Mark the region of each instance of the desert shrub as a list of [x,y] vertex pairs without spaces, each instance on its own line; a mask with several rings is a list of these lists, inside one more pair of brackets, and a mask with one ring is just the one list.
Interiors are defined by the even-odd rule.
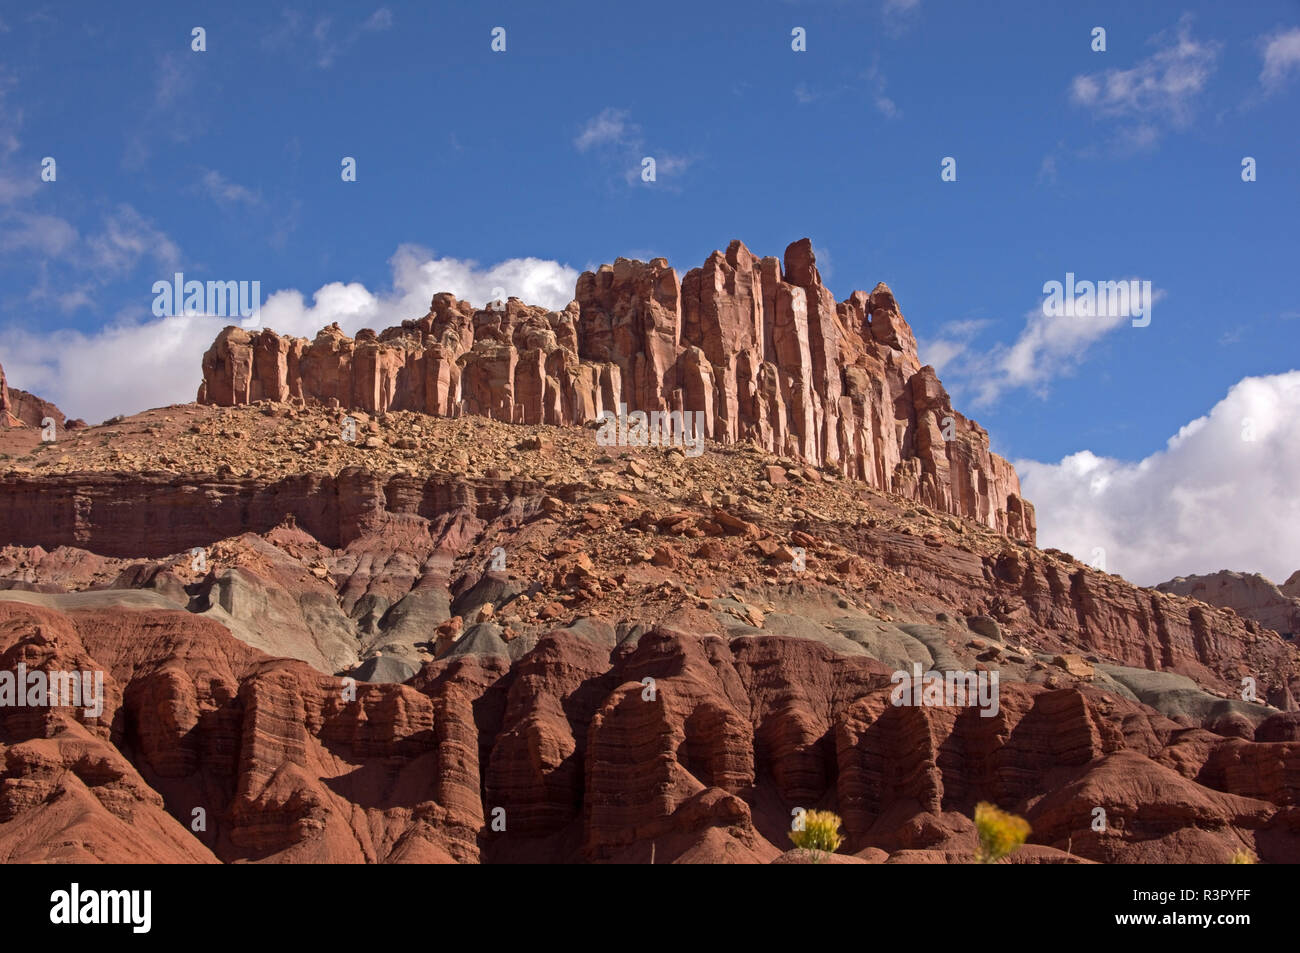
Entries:
[[841,818],[831,811],[808,811],[803,816],[803,829],[791,831],[790,838],[797,848],[833,853],[843,841],[839,833]]
[[1024,843],[1031,831],[1030,825],[1022,817],[1002,811],[992,804],[982,801],[975,808],[975,821],[980,843],[978,863],[995,863],[1013,852]]

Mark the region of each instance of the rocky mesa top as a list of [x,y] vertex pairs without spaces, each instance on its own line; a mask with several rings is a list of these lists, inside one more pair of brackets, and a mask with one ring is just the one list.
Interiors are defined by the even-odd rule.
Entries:
[[428,315],[379,332],[365,329],[350,339],[334,324],[309,340],[231,326],[224,329],[204,356],[198,402],[228,406],[263,400],[316,402],[374,413],[407,410],[442,416],[478,415],[517,424],[583,425],[607,412],[674,411],[698,413],[708,439],[725,443],[752,441],[763,449],[825,468],[945,512],[975,520],[1015,538],[1035,542],[1034,507],[1021,498],[1018,476],[1009,462],[990,451],[988,433],[954,409],[932,366],[921,366],[912,332],[885,283],[837,303],[821,279],[809,238],[788,245],[783,260],[756,257],[738,239],[681,278],[663,257],[646,262],[620,258],[578,278],[574,300],[560,312],[511,299],[479,309],[447,292],[434,295]]

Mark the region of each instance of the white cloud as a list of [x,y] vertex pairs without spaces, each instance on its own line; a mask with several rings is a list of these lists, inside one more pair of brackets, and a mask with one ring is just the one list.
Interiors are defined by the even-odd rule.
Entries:
[[1273,35],[1262,38],[1264,63],[1260,78],[1261,83],[1270,91],[1280,88],[1291,74],[1300,67],[1300,26],[1286,31],[1279,31]]
[[184,65],[188,60],[183,59],[175,53],[168,52],[160,62],[155,84],[154,99],[156,109],[166,109],[173,106],[190,91],[193,85],[193,72]]
[[317,65],[323,69],[328,69],[333,63],[339,51],[339,46],[329,40],[329,33],[332,23],[332,18],[326,17],[317,21],[312,30],[312,36],[318,46]]
[[206,170],[203,175],[201,181],[203,188],[211,198],[219,204],[231,205],[235,204],[258,205],[261,201],[260,196],[249,189],[231,181],[216,170]]
[[122,203],[104,214],[99,229],[82,235],[72,223],[62,217],[15,210],[0,212],[0,251],[13,254],[12,263],[27,264],[39,277],[39,283],[28,291],[29,301],[53,300],[65,311],[91,304],[90,292],[103,285],[128,278],[142,262],[149,261],[158,270],[170,273],[182,259],[181,251],[171,238],[129,204]]
[[[650,157],[655,160],[655,168],[656,182],[661,178],[674,178],[681,175],[694,161],[691,157],[669,154],[658,154]],[[630,186],[640,183],[643,172],[641,157],[638,157],[635,162],[627,167],[623,176]]]
[[922,0],[884,0],[881,6],[881,14],[887,32],[892,36],[897,36],[906,30],[912,23],[919,12]]
[[38,174],[32,173],[25,177],[0,172],[0,206],[13,204],[34,194],[38,187]]
[[1011,346],[998,352],[995,365],[998,375],[990,379],[981,394],[981,401],[993,400],[1002,389],[1025,387],[1038,388],[1081,362],[1089,347],[1108,333],[1130,322],[1130,318],[1123,314],[1106,314],[1083,317],[1075,315],[1047,316],[1040,307],[1027,313],[1025,327]]
[[944,339],[938,339],[926,343],[920,348],[924,363],[933,366],[936,374],[942,376],[945,367],[955,359],[965,352],[967,346],[962,342]]
[[829,282],[833,276],[834,270],[833,260],[831,254],[827,248],[813,244],[812,249],[817,268],[823,280]]
[[1053,154],[1047,154],[1041,161],[1037,179],[1038,184],[1055,184],[1057,180],[1058,169],[1057,164],[1057,156]]
[[[511,259],[486,268],[471,260],[448,258],[431,259],[428,252],[415,246],[403,245],[393,257],[394,287],[404,291],[399,307],[407,312],[415,304],[418,317],[426,313],[430,299],[437,292],[450,292],[481,307],[498,296],[498,287],[508,296],[517,296],[527,303],[546,307],[552,310],[561,310],[572,300],[578,276],[575,269],[551,260],[533,258]],[[413,315],[404,313],[394,316],[394,321]]]
[[893,100],[885,94],[887,83],[886,77],[879,69],[878,64],[873,63],[870,68],[863,73],[863,78],[867,81],[875,108],[887,119],[893,119],[901,116],[901,112]]
[[[1098,547],[1105,552],[1105,568],[1146,586],[1177,576],[1226,569],[1261,573],[1278,582],[1300,567],[1300,499],[1295,490],[1296,473],[1300,473],[1300,370],[1276,375],[1244,378],[1208,414],[1185,425],[1161,450],[1136,463],[1100,457],[1086,450],[1066,457],[1058,463],[1015,460],[1025,496],[1037,507],[1039,546],[1062,549],[1089,563]],[[1253,429],[1254,440],[1242,439]]]
[[574,141],[574,145],[581,153],[598,146],[640,145],[640,132],[639,127],[628,122],[628,112],[610,107],[588,121]]
[[6,228],[0,234],[0,250],[7,252],[18,251],[34,251],[48,257],[63,255],[76,243],[78,236],[76,229],[67,221],[56,216],[38,214],[16,213],[4,219]]
[[677,178],[694,162],[693,157],[647,148],[640,127],[631,121],[626,110],[607,107],[587,122],[572,143],[579,152],[595,151],[612,170],[617,169],[628,185],[650,184],[642,181],[644,157],[652,157],[655,162],[655,182],[664,187],[659,180]]
[[130,205],[122,204],[104,217],[102,232],[89,237],[86,243],[89,254],[88,265],[101,276],[116,277],[126,274],[147,256],[163,269],[170,271],[176,267],[181,257],[180,250],[170,238]]
[[383,31],[391,28],[394,21],[392,11],[386,7],[379,7],[362,25],[361,29],[372,31]]
[[197,363],[211,340],[228,321],[218,318],[180,316],[136,324],[112,325],[92,334],[65,329],[42,335],[10,327],[0,332],[0,352],[9,382],[54,402],[67,414],[94,422],[121,413],[132,413],[151,407],[194,400],[197,389]]
[[[951,322],[943,327],[938,338],[920,342],[920,354],[939,371],[943,370],[955,393],[973,392],[973,402],[978,407],[992,404],[1006,391],[1022,388],[1043,396],[1054,379],[1072,373],[1087,357],[1091,347],[1111,332],[1129,327],[1134,319],[1121,301],[1108,295],[1099,295],[1093,314],[1048,315],[1042,304],[1026,313],[1024,327],[1011,345],[997,344],[979,351],[972,346],[974,335],[986,325],[986,321]],[[1152,289],[1150,302],[1145,308],[1148,318],[1152,312],[1150,306],[1166,297],[1161,289]]]
[[887,79],[874,61],[871,66],[857,74],[856,79],[822,87],[814,87],[803,81],[798,82],[793,89],[794,100],[803,105],[833,99],[847,94],[855,97],[864,91],[877,111],[888,120],[901,117],[902,113],[893,99],[886,95]]
[[943,376],[946,367],[969,352],[971,343],[976,334],[991,322],[984,319],[968,319],[946,322],[939,330],[939,338],[918,340],[918,348],[919,354],[924,363],[934,367],[936,374]]
[[0,159],[7,159],[17,151],[20,145],[18,134],[24,122],[24,113],[21,108],[13,106],[9,101],[9,93],[18,85],[14,75],[0,64]]
[[[64,329],[44,334],[13,326],[0,331],[0,360],[11,383],[57,404],[66,413],[95,421],[120,413],[134,413],[147,408],[194,400],[201,379],[201,357],[222,328],[238,320],[197,314],[139,321],[123,320],[91,333]],[[513,259],[484,268],[472,261],[448,258],[435,259],[414,246],[401,246],[391,260],[394,286],[390,292],[375,294],[359,283],[330,283],[317,290],[308,304],[300,290],[280,290],[266,298],[261,309],[261,325],[292,336],[313,337],[319,329],[336,321],[350,335],[365,327],[380,329],[427,313],[432,295],[446,290],[481,307],[500,293],[558,310],[570,302],[579,273],[563,264],[534,258]]]
[[386,6],[381,6],[364,20],[349,29],[345,26],[342,35],[336,30],[333,16],[320,17],[309,23],[302,14],[294,10],[282,10],[282,21],[278,27],[264,32],[262,39],[262,48],[276,52],[287,51],[296,58],[309,57],[318,69],[329,70],[341,56],[346,55],[365,34],[382,32],[391,29],[394,23],[393,12]]
[[1213,42],[1201,42],[1191,38],[1189,17],[1184,16],[1172,31],[1162,31],[1149,41],[1161,48],[1129,69],[1111,69],[1076,76],[1070,85],[1070,97],[1075,104],[1090,109],[1099,117],[1133,119],[1139,129],[1120,138],[1133,148],[1147,148],[1158,138],[1160,127],[1186,128],[1194,117],[1196,102],[1216,68],[1219,45]]

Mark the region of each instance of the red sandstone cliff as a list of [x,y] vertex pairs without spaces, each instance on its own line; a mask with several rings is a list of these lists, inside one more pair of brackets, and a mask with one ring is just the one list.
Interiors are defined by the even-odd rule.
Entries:
[[377,334],[368,329],[349,339],[335,325],[321,330],[313,341],[227,327],[204,356],[199,402],[227,406],[261,400],[314,400],[371,412],[410,410],[444,416],[475,414],[509,422],[562,425],[586,423],[624,404],[631,410],[703,411],[707,437],[726,444],[751,440],[767,450],[832,469],[868,484],[1034,542],[1034,508],[1020,497],[1019,479],[1010,463],[990,451],[987,432],[954,410],[932,368],[920,366],[913,335],[887,285],[856,292],[837,304],[821,280],[808,238],[788,246],[783,260],[756,257],[738,240],[680,279],[664,258],[645,262],[622,259],[579,277],[574,301],[557,313],[512,299],[499,310],[478,310],[446,293],[434,296],[429,314]]
[[1288,638],[1300,638],[1300,571],[1294,574],[1280,587],[1258,573],[1252,574],[1223,570],[1216,573],[1176,578],[1158,585],[1158,590],[1192,597],[1212,605],[1231,608],[1243,617],[1252,619]]

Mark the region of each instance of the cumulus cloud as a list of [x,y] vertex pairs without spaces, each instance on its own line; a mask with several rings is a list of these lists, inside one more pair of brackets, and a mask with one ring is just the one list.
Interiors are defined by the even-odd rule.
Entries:
[[1085,562],[1092,562],[1098,549],[1104,553],[1105,569],[1147,586],[1178,576],[1226,569],[1260,573],[1279,583],[1300,567],[1300,499],[1294,485],[1300,469],[1300,370],[1275,375],[1242,379],[1208,414],[1190,422],[1169,439],[1165,448],[1136,463],[1101,457],[1084,450],[1055,463],[1015,460],[1025,496],[1037,506],[1040,546],[1062,549]]
[[1273,91],[1281,87],[1292,74],[1300,69],[1300,26],[1286,31],[1281,30],[1262,39],[1264,65],[1260,77],[1261,82],[1267,90]]
[[1199,41],[1191,37],[1191,19],[1185,15],[1172,31],[1163,31],[1150,39],[1158,50],[1129,69],[1111,69],[1075,76],[1070,87],[1070,98],[1076,105],[1089,109],[1098,117],[1132,119],[1133,125],[1120,137],[1132,148],[1146,148],[1152,145],[1165,128],[1185,128],[1192,122],[1198,99],[1216,68],[1220,44]]
[[[42,334],[14,326],[0,331],[0,360],[11,383],[52,401],[68,414],[96,421],[116,414],[193,400],[200,380],[201,357],[222,328],[240,319],[201,315],[184,315],[146,320],[123,319],[92,333],[66,329]],[[485,268],[470,260],[434,257],[415,246],[401,246],[390,261],[393,277],[392,290],[376,294],[359,283],[332,282],[318,289],[309,300],[297,289],[279,290],[265,298],[260,313],[261,325],[287,335],[313,337],[320,328],[336,321],[348,335],[366,327],[383,328],[426,313],[433,294],[446,290],[481,307],[495,298],[514,296],[558,311],[571,300],[578,272],[558,262],[533,258],[511,259]]]

